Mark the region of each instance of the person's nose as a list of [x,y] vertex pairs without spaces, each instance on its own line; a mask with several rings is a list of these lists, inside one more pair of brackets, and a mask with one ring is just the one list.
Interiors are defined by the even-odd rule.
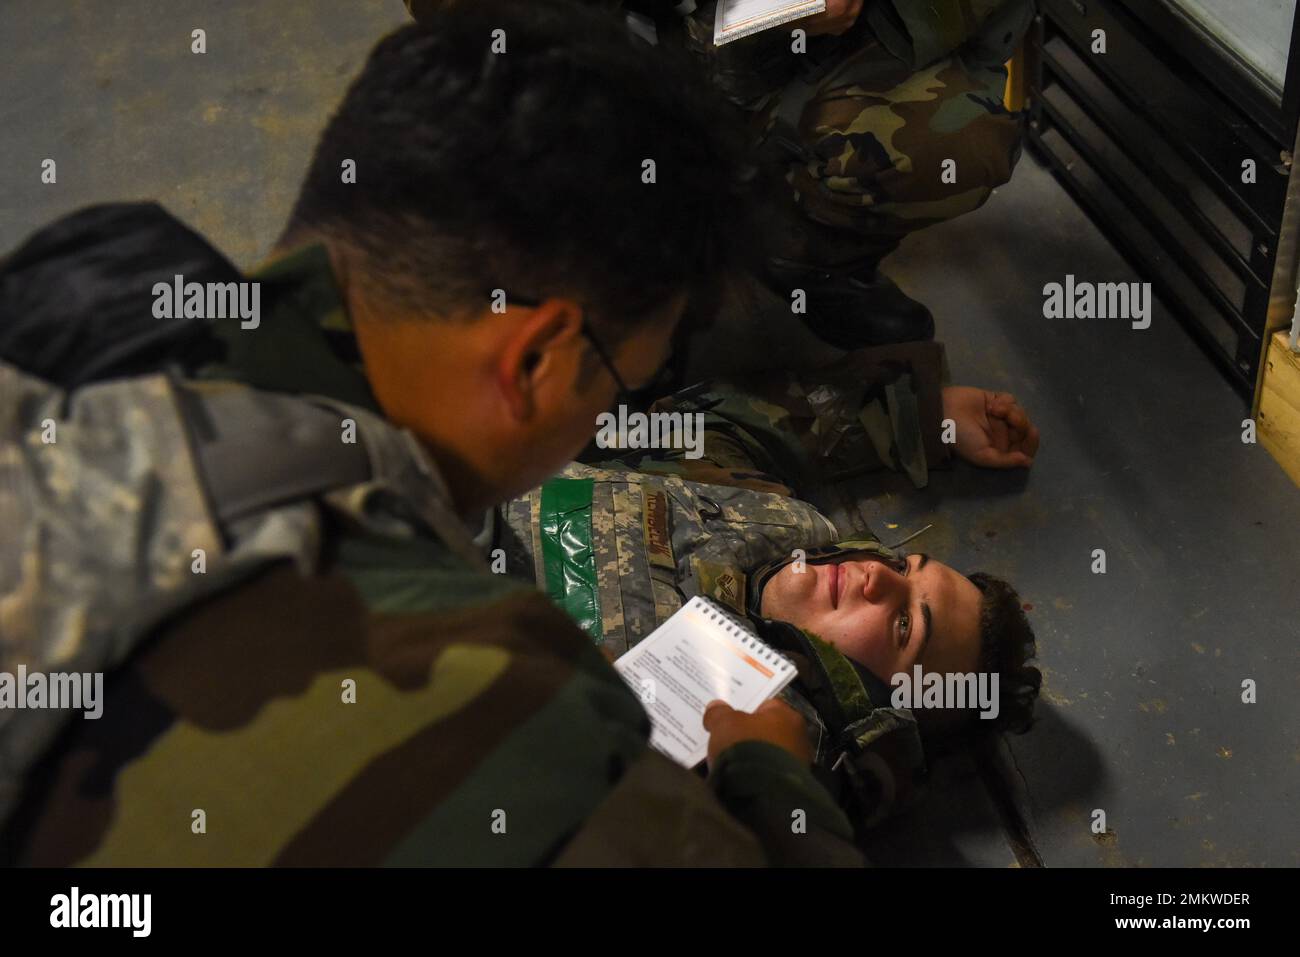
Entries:
[[864,570],[863,594],[867,601],[876,604],[894,603],[904,597],[908,584],[904,577],[885,564],[873,561],[867,561]]

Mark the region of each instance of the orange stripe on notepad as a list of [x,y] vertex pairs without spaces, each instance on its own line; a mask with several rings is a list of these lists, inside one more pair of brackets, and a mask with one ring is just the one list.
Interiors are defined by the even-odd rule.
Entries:
[[746,653],[737,649],[733,646],[729,646],[737,655],[760,672],[764,677],[769,678],[773,677],[774,672],[754,658]]

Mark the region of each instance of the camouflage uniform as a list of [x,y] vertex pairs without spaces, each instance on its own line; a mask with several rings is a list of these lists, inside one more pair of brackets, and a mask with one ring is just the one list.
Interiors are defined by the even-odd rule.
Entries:
[[[70,395],[0,362],[0,515],[9,530],[0,551],[0,666],[108,672],[102,718],[92,721],[52,712],[0,711],[0,859],[34,865],[709,864],[858,863],[847,819],[809,769],[775,746],[747,741],[724,752],[706,782],[649,749],[646,712],[589,638],[529,582],[493,574],[451,507],[436,467],[410,436],[379,419],[324,252],[314,246],[262,271],[262,324],[243,331],[235,319],[214,324],[228,355],[199,382],[158,375],[101,382]],[[315,490],[288,484],[279,500],[265,500],[266,480],[302,449],[339,476]],[[351,477],[337,436],[346,418],[359,427],[366,474]],[[53,446],[37,438],[46,417],[60,430]],[[808,833],[791,834],[792,810],[806,812]],[[198,548],[205,549],[206,573],[194,573]]]
[[[826,341],[846,349],[933,337],[934,322],[928,309],[906,296],[879,269],[880,262],[908,233],[967,213],[983,205],[996,187],[1008,181],[1020,154],[1021,120],[1004,108],[1005,67],[1032,17],[1033,0],[866,0],[856,24],[843,35],[808,37],[806,53],[794,53],[790,31],[776,28],[720,47],[712,46],[712,2],[684,21],[685,46],[703,60],[714,84],[752,117],[764,170],[787,184],[757,211],[767,260],[765,279],[781,296],[802,288],[809,299],[805,322]],[[952,177],[945,183],[945,162],[952,160]]]
[[918,487],[926,484],[928,470],[950,457],[940,439],[941,387],[946,374],[940,345],[916,343],[858,351],[828,369],[805,375],[774,374],[702,384],[655,404],[652,413],[704,415],[704,456],[694,460],[672,450],[630,455],[625,461],[571,466],[558,477],[505,506],[506,532],[503,541],[512,573],[531,577],[594,638],[617,656],[625,653],[695,595],[707,596],[758,623],[765,637],[796,658],[801,680],[786,698],[808,717],[821,767],[860,825],[871,825],[908,802],[925,772],[913,715],[889,708],[884,685],[812,635],[760,621],[761,586],[800,549],[812,564],[866,551],[890,561],[899,557],[870,537],[845,543],[831,520],[792,491],[886,466],[907,473]]
[[[826,268],[851,268],[860,260],[874,263],[907,233],[966,213],[985,203],[994,188],[1008,181],[1020,151],[1020,120],[1005,109],[1006,63],[1025,33],[1033,13],[1033,0],[867,0],[856,24],[843,35],[810,37],[806,54],[793,53],[788,30],[770,30],[718,48],[712,45],[712,2],[685,20],[686,46],[707,63],[712,81],[734,102],[754,115],[766,154],[781,167],[806,222],[789,238],[773,229],[774,254]],[[945,183],[941,176],[946,159],[955,162],[955,183]]]

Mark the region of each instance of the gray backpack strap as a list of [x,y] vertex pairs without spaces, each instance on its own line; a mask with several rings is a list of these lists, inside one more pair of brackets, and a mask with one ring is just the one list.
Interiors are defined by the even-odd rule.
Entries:
[[195,457],[214,515],[225,528],[238,520],[283,504],[310,498],[333,489],[356,485],[371,479],[371,462],[353,424],[353,441],[345,441],[344,415],[292,396],[258,392],[245,388],[188,384],[177,390],[193,443]]
[[483,552],[452,506],[450,493],[431,458],[412,435],[365,409],[329,399],[260,392],[237,384],[183,383],[177,389],[194,446],[194,455],[213,513],[227,532],[233,524],[284,505],[319,497],[379,531],[396,531],[392,518],[377,515],[366,505],[369,495],[386,494],[388,505],[441,539],[459,557],[476,567],[485,567]]
[[[394,508],[400,502],[400,512],[423,525],[459,558],[475,569],[488,570],[482,548],[475,544],[475,534],[480,528],[471,529],[456,512],[449,487],[430,455],[413,434],[386,421],[374,412],[330,400],[319,400],[335,411],[336,416],[345,415],[354,418],[370,464],[371,480],[347,496],[340,494],[330,495],[331,504],[349,511],[365,523],[371,511],[364,504],[369,495],[382,494]],[[390,523],[378,521],[375,528],[387,528]]]

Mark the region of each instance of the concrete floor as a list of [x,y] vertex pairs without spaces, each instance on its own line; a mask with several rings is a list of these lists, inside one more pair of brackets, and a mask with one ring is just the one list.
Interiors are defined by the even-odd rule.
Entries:
[[[931,551],[962,570],[988,570],[1015,583],[1032,610],[1045,678],[1040,724],[1026,736],[1008,738],[1029,837],[1046,866],[1297,865],[1300,861],[1300,707],[1300,492],[1260,445],[1243,445],[1241,422],[1250,412],[1158,300],[1150,330],[1136,331],[1120,320],[1049,320],[1042,317],[1043,286],[1068,274],[1099,282],[1140,280],[1042,167],[1030,156],[983,210],[915,237],[886,266],[909,292],[932,305],[956,382],[1015,392],[1042,430],[1043,445],[1032,474],[1018,477],[963,468],[935,476],[925,493],[892,492],[862,506],[875,528],[893,522],[902,533],[933,521],[936,527],[909,547]],[[1240,701],[1245,678],[1258,684],[1257,704]],[[1092,552],[1106,550],[1107,574],[1092,574]],[[1094,809],[1105,810],[1107,834],[1090,831]]]
[[[933,307],[956,381],[1015,392],[1043,430],[1043,448],[1031,476],[960,469],[936,476],[922,495],[880,480],[838,490],[842,505],[886,535],[936,526],[913,544],[964,570],[984,569],[1012,580],[1033,609],[1046,679],[1039,727],[1006,745],[1016,813],[1000,817],[969,761],[948,761],[937,772],[942,787],[924,809],[880,834],[872,854],[880,863],[1013,865],[1037,858],[1047,865],[1300,865],[1300,707],[1300,493],[1260,446],[1241,443],[1243,404],[1159,303],[1149,331],[1115,320],[1046,320],[1041,287],[1071,274],[1095,281],[1139,280],[1049,175],[1027,157],[1010,183],[982,211],[911,239],[887,266],[909,292]],[[98,200],[156,198],[208,236],[240,266],[253,265],[277,236],[319,128],[376,37],[405,19],[400,1],[212,4],[198,0],[134,0],[117,4],[12,0],[0,7],[0,50],[7,75],[0,107],[0,251],[59,214]],[[1031,854],[1007,838],[1006,820],[1026,830]],[[190,54],[190,30],[207,30],[208,54]],[[58,161],[58,183],[40,183],[41,160]],[[1241,682],[1258,683],[1258,704],[1241,704]],[[1096,548],[1107,551],[1107,574],[1089,571]],[[1090,832],[1094,808],[1106,811],[1106,834]]]
[[[309,3],[193,0],[124,0],[115,4],[84,0],[8,0],[0,6],[0,58],[5,63],[0,101],[0,249],[5,249],[51,218],[96,201],[156,199],[214,242],[239,266],[250,267],[272,247],[290,208],[319,130],[378,37],[408,21],[402,0],[313,0]],[[41,163],[46,157],[57,160],[57,184],[41,184]],[[205,29],[207,53],[191,53],[192,30]]]

